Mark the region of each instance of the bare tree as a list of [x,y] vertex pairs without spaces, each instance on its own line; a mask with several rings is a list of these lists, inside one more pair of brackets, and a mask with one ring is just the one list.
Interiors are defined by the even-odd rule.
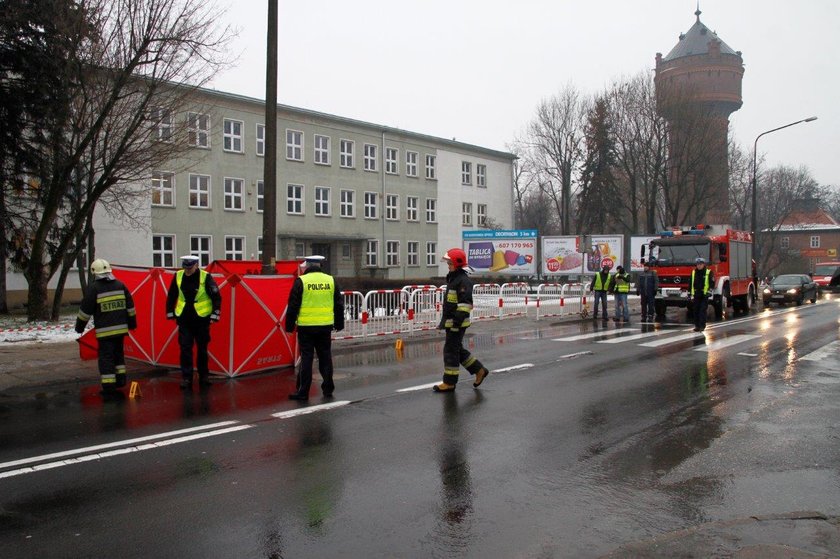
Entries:
[[729,201],[733,226],[741,230],[748,230],[751,222],[751,195],[752,165],[753,157],[752,152],[746,152],[740,144],[730,135],[728,155],[729,161]]
[[226,47],[232,36],[231,29],[218,25],[220,12],[207,0],[78,0],[87,22],[97,33],[88,40],[80,42],[75,56],[78,63],[70,66],[64,80],[67,103],[60,115],[45,128],[32,131],[44,139],[37,144],[38,162],[26,170],[31,179],[27,188],[6,203],[14,214],[12,237],[18,244],[14,260],[22,269],[29,286],[28,315],[30,319],[47,318],[47,283],[80,249],[80,238],[98,202],[115,186],[147,184],[152,173],[162,162],[176,160],[179,152],[187,148],[190,126],[175,126],[173,116],[183,113],[192,101],[195,88],[204,84],[227,62]]

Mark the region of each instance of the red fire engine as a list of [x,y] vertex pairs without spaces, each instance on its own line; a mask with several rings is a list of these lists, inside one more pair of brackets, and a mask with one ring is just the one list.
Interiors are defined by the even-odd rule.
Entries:
[[[715,311],[715,316],[719,321],[728,310],[748,312],[755,303],[757,294],[757,282],[755,276],[755,265],[752,259],[752,236],[751,232],[726,229],[721,226],[699,225],[694,227],[677,228],[659,233],[659,238],[651,240],[648,246],[642,247],[642,258],[649,261],[659,278],[659,292],[656,297],[656,317],[663,317],[668,306],[690,308],[690,278],[697,256],[705,259],[714,276],[711,304]],[[646,250],[649,258],[644,258]]]

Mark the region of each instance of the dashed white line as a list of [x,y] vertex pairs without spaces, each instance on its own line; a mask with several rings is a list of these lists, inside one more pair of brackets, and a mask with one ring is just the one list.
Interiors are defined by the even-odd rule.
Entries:
[[800,361],[821,361],[827,357],[833,355],[837,355],[840,350],[840,341],[834,341],[815,351],[807,354],[800,358]]
[[591,351],[583,351],[579,352],[563,355],[557,358],[556,361],[564,360],[567,359],[571,359],[585,355],[591,355],[594,353]]
[[530,363],[526,363],[503,368],[491,370],[491,373],[496,373],[529,368],[534,367],[534,364]]
[[336,408],[352,403],[349,401],[337,401],[330,403],[305,407],[303,408],[271,414],[273,418],[284,419],[304,415]]
[[413,391],[423,390],[431,388],[440,383],[438,382],[431,383],[404,388],[396,390],[396,392],[401,393]]
[[743,352],[740,352],[736,355],[751,357],[757,357],[758,355],[759,354]]

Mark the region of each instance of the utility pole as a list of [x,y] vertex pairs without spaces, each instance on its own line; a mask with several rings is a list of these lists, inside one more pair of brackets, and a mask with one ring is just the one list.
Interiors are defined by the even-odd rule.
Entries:
[[266,75],[265,123],[265,144],[263,183],[264,187],[263,210],[263,228],[262,275],[275,274],[277,234],[277,191],[276,184],[277,158],[277,66],[278,4],[277,0],[268,0]]

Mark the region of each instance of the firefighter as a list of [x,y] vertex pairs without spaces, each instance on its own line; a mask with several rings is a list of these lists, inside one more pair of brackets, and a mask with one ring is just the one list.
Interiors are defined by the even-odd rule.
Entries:
[[655,320],[655,298],[658,287],[658,276],[655,270],[651,270],[650,262],[646,260],[643,264],[644,272],[639,275],[637,283],[637,293],[641,298],[641,306],[642,322],[651,321]]
[[602,308],[602,319],[607,322],[608,318],[607,294],[610,289],[611,278],[610,273],[610,266],[607,264],[603,264],[601,271],[596,274],[589,286],[589,291],[594,293],[594,309],[593,320],[598,320],[599,300]]
[[344,311],[343,298],[333,277],[322,271],[321,264],[326,257],[316,255],[305,258],[302,265],[304,269],[303,274],[294,280],[289,296],[285,322],[285,331],[292,334],[297,326],[297,337],[301,360],[296,383],[296,392],[289,395],[289,400],[308,401],[312,377],[312,367],[315,353],[318,357],[318,366],[322,379],[321,389],[324,398],[332,397],[335,388],[333,377],[333,365],[331,353],[331,330],[341,331],[344,327]]
[[92,315],[98,346],[98,362],[101,384],[101,394],[106,395],[115,393],[117,388],[126,386],[126,370],[124,354],[124,339],[128,331],[137,328],[136,313],[132,297],[125,285],[114,277],[110,264],[105,259],[95,259],[89,270],[95,279],[88,288],[81,303],[75,326],[76,332],[81,334]]
[[711,269],[707,268],[705,259],[698,256],[695,260],[696,268],[692,270],[689,287],[692,300],[692,310],[694,318],[695,332],[699,332],[704,330],[706,326],[706,317],[709,297],[711,288],[714,282],[713,273]]
[[470,315],[473,304],[472,292],[473,284],[467,273],[467,260],[465,252],[457,247],[447,251],[442,258],[448,265],[447,281],[441,319],[438,328],[447,330],[443,352],[444,368],[443,382],[433,387],[434,392],[450,392],[455,390],[459,375],[459,366],[464,366],[470,374],[475,376],[473,386],[478,387],[490,372],[462,346],[466,329],[470,324]]
[[611,283],[611,287],[614,293],[615,301],[615,313],[614,322],[622,321],[629,323],[628,295],[630,288],[630,278],[622,266],[618,265],[612,277]]
[[180,348],[180,367],[182,375],[181,388],[187,390],[192,389],[193,375],[193,345],[196,349],[196,366],[201,387],[210,385],[208,347],[210,340],[210,324],[219,321],[222,301],[220,291],[213,277],[205,271],[200,269],[198,256],[187,255],[180,258],[182,269],[177,272],[170,283],[166,305],[166,319],[175,319],[178,325],[178,340]]

